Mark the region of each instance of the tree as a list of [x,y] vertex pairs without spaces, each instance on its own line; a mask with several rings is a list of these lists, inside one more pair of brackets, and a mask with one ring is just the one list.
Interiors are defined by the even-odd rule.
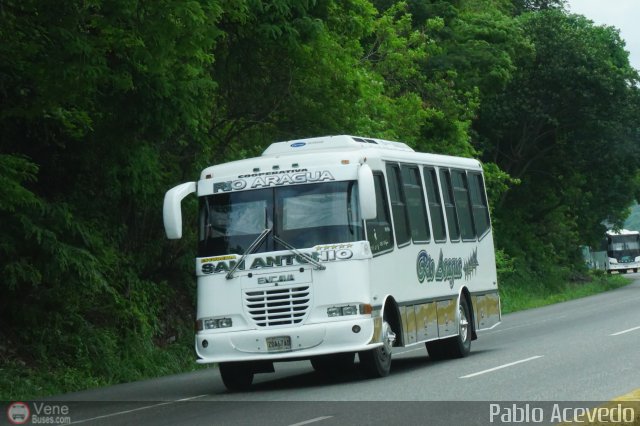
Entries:
[[220,33],[215,24],[221,11],[216,2],[160,0],[151,4],[141,1],[71,1],[58,4],[8,0],[0,6],[0,139],[0,167],[3,189],[0,193],[0,254],[3,296],[0,305],[0,334],[19,348],[19,355],[34,362],[90,370],[103,376],[120,376],[128,373],[109,368],[119,359],[148,353],[154,338],[163,339],[164,316],[171,306],[169,295],[176,290],[167,282],[172,263],[158,261],[175,249],[164,243],[158,211],[164,189],[192,167],[192,156],[205,146],[214,82],[208,74],[213,46]]
[[521,57],[516,74],[503,91],[483,101],[475,127],[485,161],[494,162],[512,177],[521,180],[521,184],[505,193],[496,209],[497,217],[502,226],[500,243],[522,255],[541,265],[575,261],[575,247],[582,243],[596,241],[602,232],[601,220],[608,218],[619,220],[619,215],[632,201],[637,190],[635,177],[640,166],[638,151],[638,73],[630,67],[623,43],[615,29],[608,27],[598,27],[581,16],[567,14],[559,10],[523,14],[518,20],[535,45],[535,58]]

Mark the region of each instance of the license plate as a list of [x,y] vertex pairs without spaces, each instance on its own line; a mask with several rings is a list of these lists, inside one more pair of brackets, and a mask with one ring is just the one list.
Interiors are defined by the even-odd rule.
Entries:
[[277,336],[275,337],[270,337],[266,338],[267,348],[269,352],[274,352],[291,351],[291,340],[290,336]]

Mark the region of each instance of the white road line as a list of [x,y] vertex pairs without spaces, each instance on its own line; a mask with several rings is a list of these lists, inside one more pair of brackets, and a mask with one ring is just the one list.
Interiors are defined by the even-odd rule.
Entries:
[[[207,396],[207,394],[202,395],[174,400],[136,408],[107,414],[91,418],[85,419],[80,420],[69,423],[72,424],[78,424],[85,423],[90,421],[103,419],[131,413],[146,410],[152,408],[168,405],[200,398]],[[127,402],[125,401],[117,401],[120,402]]]
[[534,356],[529,358],[502,365],[492,368],[478,372],[459,377],[461,379],[469,378],[498,370],[522,363],[530,361],[536,359],[544,357],[542,356]]
[[321,421],[334,417],[332,416],[321,416],[323,417],[319,417],[301,422],[290,425],[288,426],[300,426],[304,425]]
[[625,330],[611,334],[609,335],[611,336],[615,336],[623,334],[637,330],[639,330],[640,328],[640,326],[636,327]]

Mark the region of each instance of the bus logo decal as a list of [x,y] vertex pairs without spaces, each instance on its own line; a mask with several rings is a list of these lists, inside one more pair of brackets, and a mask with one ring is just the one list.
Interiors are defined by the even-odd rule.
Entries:
[[275,283],[291,281],[295,281],[295,278],[293,274],[285,274],[287,275],[282,275],[276,276],[276,275],[264,277],[259,277],[258,280],[258,284],[264,284]]
[[[248,268],[251,270],[296,265],[305,265],[309,263],[304,257],[292,254],[273,256],[257,257],[252,261]],[[343,244],[334,246],[339,249],[328,249],[329,246],[322,247],[317,251],[308,253],[314,260],[322,262],[341,261],[351,259],[354,255],[352,250],[347,248],[339,248],[347,245]],[[226,256],[221,256],[219,261],[210,261],[211,257],[203,260],[207,263],[202,264],[200,268],[201,273],[205,275],[229,272],[236,264],[238,260],[226,260]],[[247,269],[244,259],[237,269],[242,271]]]
[[464,268],[465,279],[469,279],[471,275],[475,274],[479,264],[477,256],[477,248],[475,248],[472,253],[469,257],[464,263]]
[[302,142],[297,142],[290,145],[290,146],[294,148],[302,147],[306,145],[306,143]]
[[429,281],[433,281],[435,276],[435,262],[431,256],[427,254],[425,250],[421,250],[418,254],[416,265],[416,270],[419,282],[422,283],[426,280]]
[[335,180],[329,171],[315,172],[311,172],[288,174],[266,176],[266,177],[259,176],[251,183],[250,188],[257,188],[275,186],[280,186],[286,184],[298,183],[319,182],[330,180]]
[[329,171],[309,171],[306,169],[295,169],[289,170],[266,172],[244,175],[239,175],[237,180],[219,182],[213,183],[213,192],[214,194],[246,189],[252,189],[276,186],[280,186],[288,184],[299,184],[330,181],[336,180]]
[[462,278],[463,263],[462,258],[444,258],[443,255],[442,248],[440,252],[438,264],[435,277],[436,281],[448,281],[451,288],[453,288],[455,280]]

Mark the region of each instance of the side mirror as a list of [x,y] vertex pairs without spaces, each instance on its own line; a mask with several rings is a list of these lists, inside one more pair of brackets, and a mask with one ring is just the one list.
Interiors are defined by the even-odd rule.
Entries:
[[373,173],[368,164],[362,164],[358,171],[358,177],[359,199],[361,215],[363,219],[368,220],[376,218],[377,214],[376,203],[376,197]]
[[163,206],[163,218],[166,235],[170,239],[180,239],[182,236],[182,225],[181,202],[186,196],[196,191],[196,182],[186,182],[171,189],[165,194]]

